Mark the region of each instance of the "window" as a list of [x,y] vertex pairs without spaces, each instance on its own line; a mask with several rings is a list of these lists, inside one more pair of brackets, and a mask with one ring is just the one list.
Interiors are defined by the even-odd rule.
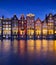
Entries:
[[10,24],[11,24],[10,20],[9,23]]
[[8,29],[11,30],[11,28]]
[[4,24],[5,24],[4,20],[3,23]]
[[11,27],[11,25],[8,26]]
[[9,25],[6,25],[6,29],[8,26]]
[[1,35],[1,31],[0,29],[0,33]]
[[10,30],[8,34],[11,34],[11,32]]
[[7,25],[3,25],[4,29],[6,26]]
[[5,23],[8,24],[8,22]]
[[5,35],[2,36],[5,37]]
[[8,28],[5,29],[8,30]]
[[6,28],[3,28],[4,31]]

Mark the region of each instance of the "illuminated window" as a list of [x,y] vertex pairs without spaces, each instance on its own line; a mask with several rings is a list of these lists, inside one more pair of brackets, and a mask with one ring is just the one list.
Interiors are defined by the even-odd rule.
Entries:
[[8,29],[11,30],[11,28]]
[[47,30],[43,30],[43,35],[47,35]]
[[41,35],[41,30],[36,30],[36,35]]
[[8,22],[5,23],[8,24]]
[[0,33],[1,35],[1,31],[0,29]]
[[2,36],[5,37],[5,35]]
[[8,25],[5,26],[8,27]]
[[3,22],[4,25],[6,22]]
[[5,29],[8,30],[8,28]]
[[55,33],[56,35],[56,30]]
[[5,28],[2,29],[5,30]]
[[49,34],[54,34],[53,31],[54,30],[49,30]]
[[30,30],[27,30],[27,34],[30,35]]
[[31,30],[31,35],[34,35],[34,30]]
[[48,25],[53,26],[51,25],[55,25],[52,23],[48,23]]
[[8,26],[11,27],[11,25]]

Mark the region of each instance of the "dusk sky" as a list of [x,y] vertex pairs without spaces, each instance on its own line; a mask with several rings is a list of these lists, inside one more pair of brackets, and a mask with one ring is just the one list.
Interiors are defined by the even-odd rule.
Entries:
[[10,17],[8,18],[12,17],[15,13],[16,14],[18,18],[19,18],[21,14],[24,14],[26,17],[26,14],[31,13],[35,14],[35,17],[38,18],[39,17],[42,21],[44,19],[46,14],[51,13],[55,14],[56,12],[56,0],[0,0],[0,18],[3,14],[5,17]]

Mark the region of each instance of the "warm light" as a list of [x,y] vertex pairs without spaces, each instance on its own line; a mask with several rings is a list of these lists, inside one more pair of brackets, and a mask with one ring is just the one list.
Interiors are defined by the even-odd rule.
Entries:
[[48,23],[48,25],[53,26],[53,23]]
[[48,29],[44,30],[46,29],[43,29],[43,35],[47,35],[47,30]]
[[49,51],[52,52],[53,50],[54,41],[53,40],[49,40],[48,42],[49,46]]
[[36,35],[41,35],[41,30],[36,30],[35,34],[36,32]]
[[11,31],[9,30],[3,30],[3,34],[11,34]]
[[20,54],[23,55],[25,50],[25,41],[24,40],[20,40],[19,42],[20,46],[19,45],[20,49]]
[[13,28],[13,34],[17,34],[18,32],[18,28]]
[[53,30],[48,30],[48,34],[54,34]]
[[13,42],[13,47],[15,54],[17,52],[18,48],[18,42],[19,41],[15,40],[11,42]]
[[34,30],[31,30],[31,35],[34,35]]
[[0,29],[0,33],[1,35],[1,31]]
[[34,30],[30,30],[30,28],[27,32],[28,35],[34,35]]
[[4,52],[8,52],[10,50],[11,42],[10,40],[3,40],[3,48]]
[[56,39],[54,42],[54,49],[56,52]]
[[42,40],[42,48],[43,50],[42,51],[44,55],[46,55],[48,50],[48,41],[46,40]]
[[36,40],[35,42],[36,46],[36,50],[40,55],[41,47],[41,40]]
[[30,35],[30,30],[27,30],[27,34]]
[[27,48],[29,52],[29,53],[33,53],[34,49],[34,40],[28,40],[27,43]]
[[56,35],[56,30],[55,33]]
[[25,35],[25,30],[20,30],[20,34],[23,35]]

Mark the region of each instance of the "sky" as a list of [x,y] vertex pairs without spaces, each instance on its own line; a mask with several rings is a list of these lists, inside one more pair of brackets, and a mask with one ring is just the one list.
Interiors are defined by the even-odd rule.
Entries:
[[5,18],[6,17],[9,18],[7,17],[11,18],[15,13],[19,19],[22,13],[23,14],[25,15],[26,18],[26,15],[30,13],[35,14],[35,18],[39,18],[38,17],[42,20],[44,19],[46,14],[48,15],[50,13],[56,14],[56,0],[0,0],[0,18],[3,14]]

